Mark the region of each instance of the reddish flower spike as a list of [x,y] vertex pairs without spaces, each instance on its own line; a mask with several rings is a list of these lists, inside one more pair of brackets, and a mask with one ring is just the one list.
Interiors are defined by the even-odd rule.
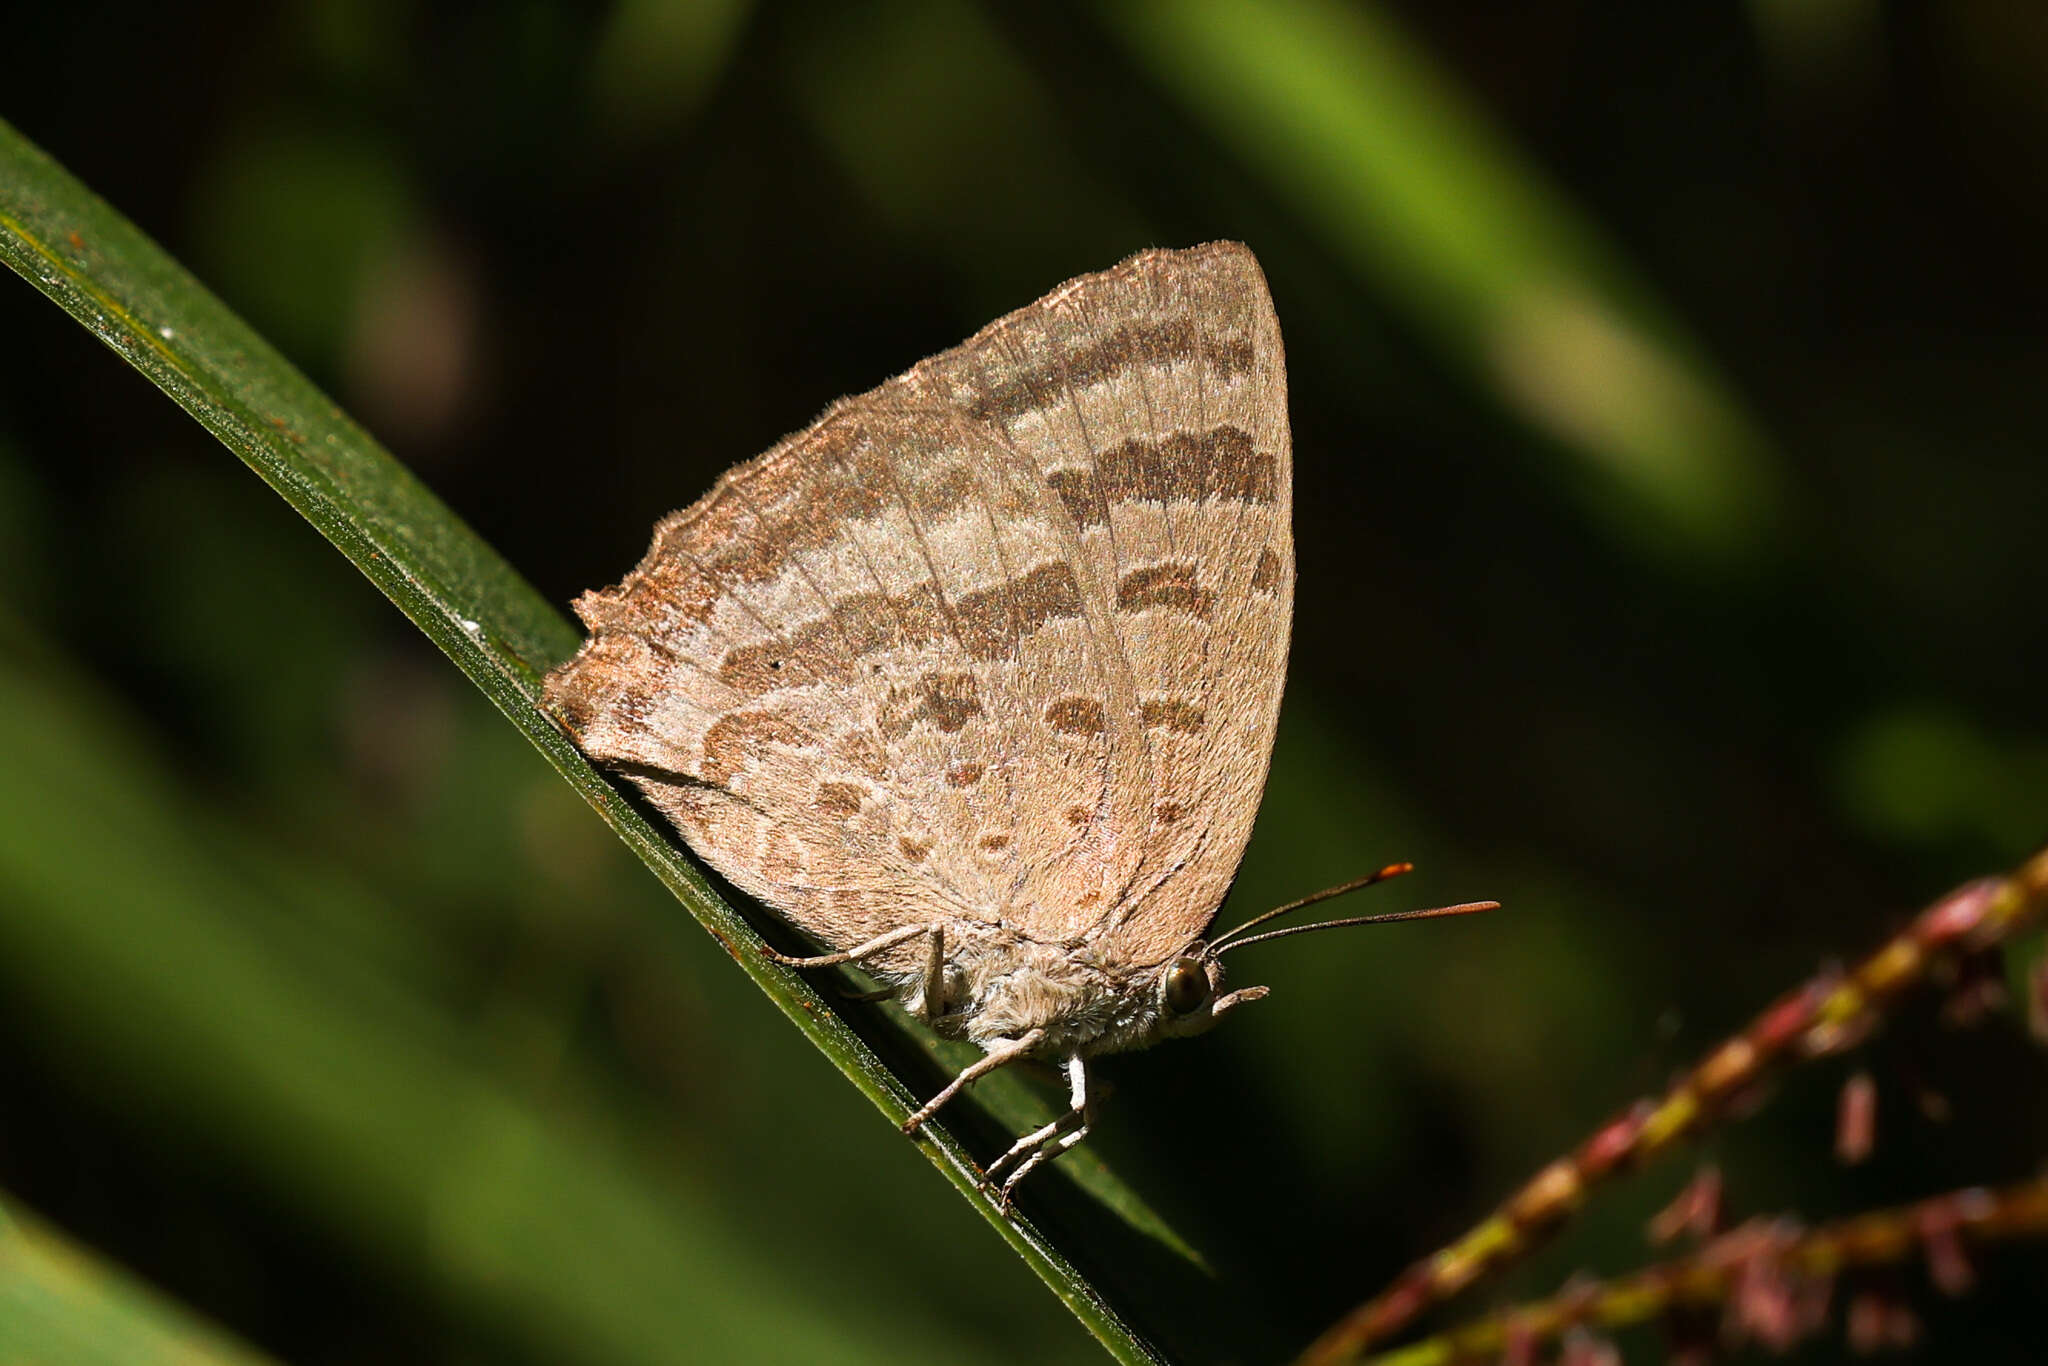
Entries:
[[1722,1206],[1723,1184],[1719,1168],[1711,1163],[1702,1166],[1667,1206],[1649,1221],[1648,1236],[1653,1245],[1664,1245],[1685,1234],[1701,1239],[1710,1238],[1719,1232]]
[[1877,1087],[1868,1071],[1859,1070],[1844,1083],[1838,1105],[1835,1150],[1838,1158],[1844,1165],[1857,1165],[1868,1159],[1874,1148],[1877,1107]]

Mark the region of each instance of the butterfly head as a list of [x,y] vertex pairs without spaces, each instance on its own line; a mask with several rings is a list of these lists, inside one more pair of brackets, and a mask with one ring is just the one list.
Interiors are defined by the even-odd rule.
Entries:
[[1160,964],[1105,974],[1110,990],[1094,999],[1108,1010],[1085,1012],[1086,1024],[1080,1024],[1073,1041],[1086,1056],[1144,1048],[1166,1039],[1187,1037],[1207,1031],[1223,1014],[1243,1003],[1264,997],[1269,989],[1263,985],[1229,992],[1223,991],[1224,969],[1199,940]]
[[1241,1004],[1264,998],[1270,989],[1262,985],[1224,993],[1224,970],[1222,964],[1204,945],[1196,944],[1185,954],[1168,961],[1161,968],[1154,983],[1157,1011],[1155,1028],[1160,1037],[1182,1037],[1203,1032],[1213,1025],[1223,1014]]

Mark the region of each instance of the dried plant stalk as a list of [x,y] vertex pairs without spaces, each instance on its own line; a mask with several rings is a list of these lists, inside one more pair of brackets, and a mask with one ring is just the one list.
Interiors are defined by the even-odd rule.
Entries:
[[1579,1327],[1610,1330],[1642,1324],[1680,1311],[1721,1306],[1726,1334],[1736,1341],[1757,1341],[1781,1350],[1824,1326],[1836,1280],[1846,1271],[1905,1262],[1917,1250],[1924,1252],[1931,1277],[1946,1294],[1960,1294],[1972,1283],[1965,1245],[2048,1235],[2048,1176],[2001,1189],[1969,1188],[1905,1206],[1870,1212],[1808,1230],[1787,1219],[1749,1221],[1688,1257],[1656,1265],[1610,1282],[1579,1282],[1552,1299],[1501,1311],[1449,1332],[1371,1359],[1366,1366],[1442,1366],[1499,1358],[1512,1350],[1526,1353]]
[[1774,1072],[1790,1064],[1843,1051],[1866,1038],[1885,1014],[1937,967],[1983,952],[2040,923],[2048,912],[2048,850],[2042,850],[2007,876],[1968,883],[1925,909],[1908,926],[1852,970],[1823,973],[1785,995],[1691,1069],[1662,1098],[1641,1100],[1607,1122],[1575,1150],[1548,1165],[1491,1215],[1456,1241],[1407,1269],[1381,1293],[1346,1315],[1300,1355],[1299,1366],[1326,1366],[1355,1359],[1482,1278],[1516,1261],[1578,1209],[1592,1188],[1713,1125]]

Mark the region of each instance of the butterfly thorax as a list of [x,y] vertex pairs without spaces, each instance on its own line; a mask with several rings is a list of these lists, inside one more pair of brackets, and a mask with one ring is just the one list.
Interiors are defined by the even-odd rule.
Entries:
[[900,989],[906,1006],[947,1037],[965,1038],[981,1046],[1042,1030],[1042,1041],[1034,1052],[1051,1059],[1140,1049],[1163,1038],[1194,1032],[1207,1023],[1169,1018],[1160,1005],[1159,965],[1109,967],[1090,953],[1088,945],[1039,941],[1010,929],[975,926],[950,930],[938,1000],[926,1002],[924,974],[888,970],[878,974]]

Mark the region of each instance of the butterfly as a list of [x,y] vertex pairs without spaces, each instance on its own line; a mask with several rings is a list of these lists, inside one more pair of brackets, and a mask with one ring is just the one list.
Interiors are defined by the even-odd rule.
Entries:
[[1070,282],[870,392],[837,401],[811,425],[722,476],[705,498],[659,522],[647,557],[617,586],[576,601],[590,639],[546,680],[545,704],[591,757],[630,778],[712,868],[831,952],[777,960],[800,968],[855,963],[942,1036],[969,1039],[984,1052],[904,1123],[912,1133],[972,1080],[1027,1056],[1065,1069],[1069,1111],[1019,1140],[984,1173],[1004,1201],[1021,1178],[1087,1135],[1090,1058],[1201,1032],[1267,988],[1225,991],[1219,941],[1205,938],[1242,856],[1264,788],[1285,676],[1294,586],[1291,450],[1282,339],[1264,275],[1248,247],[1224,241],[1183,250],[1151,250]]

